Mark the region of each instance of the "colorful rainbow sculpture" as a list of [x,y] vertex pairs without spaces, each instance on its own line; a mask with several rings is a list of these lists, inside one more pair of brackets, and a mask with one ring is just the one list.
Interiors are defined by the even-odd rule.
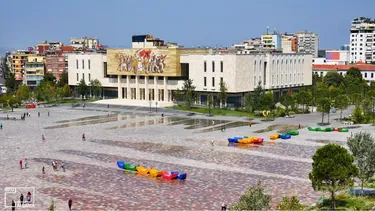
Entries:
[[176,179],[185,180],[187,176],[187,174],[185,173],[181,173],[178,171],[174,171],[170,172],[166,171],[160,171],[155,168],[144,168],[146,167],[140,165],[136,165],[134,166],[128,163],[126,163],[123,161],[117,161],[117,165],[120,169],[124,169],[125,171],[136,172],[143,175],[148,175],[152,177],[161,177],[165,179]]
[[262,143],[264,139],[259,137],[253,137],[243,136],[245,137],[240,137],[228,138],[228,142],[234,143],[251,144],[260,144]]

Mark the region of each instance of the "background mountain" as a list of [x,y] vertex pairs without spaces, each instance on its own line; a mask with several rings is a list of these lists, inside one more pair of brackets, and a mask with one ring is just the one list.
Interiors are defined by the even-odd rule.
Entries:
[[16,49],[8,47],[4,47],[0,46],[0,57],[6,56],[5,55],[5,53],[10,51],[14,51]]

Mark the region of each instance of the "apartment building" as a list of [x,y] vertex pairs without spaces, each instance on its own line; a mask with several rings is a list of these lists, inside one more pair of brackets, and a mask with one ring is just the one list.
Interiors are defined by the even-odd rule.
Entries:
[[296,53],[297,51],[297,37],[293,34],[288,34],[286,33],[282,35],[282,52],[285,53]]
[[279,34],[275,29],[274,32],[271,34],[268,33],[264,34],[261,35],[262,48],[265,49],[271,49],[279,51],[282,50],[282,38],[281,34]]
[[76,50],[92,49],[96,49],[99,44],[99,39],[95,38],[81,37],[83,38],[72,38],[70,41],[70,46],[71,46]]
[[35,56],[28,56],[28,60],[26,64],[25,65],[25,70],[24,79],[23,83],[28,86],[33,87],[39,85],[41,80],[42,80],[44,75],[45,69],[44,63],[45,57],[43,56],[39,56],[33,55]]
[[375,18],[373,21],[369,18],[363,17],[359,17],[361,18],[356,18],[352,20],[350,34],[350,63],[362,62],[367,63],[375,63],[375,41],[374,43],[375,35]]
[[27,63],[29,55],[30,56],[35,56],[37,55],[32,52],[24,50],[18,50],[10,55],[10,60],[11,70],[15,75],[16,80],[23,80],[25,72],[25,64]]
[[328,72],[333,72],[331,71],[337,72],[341,75],[345,76],[346,72],[351,68],[353,67],[358,68],[361,72],[363,79],[367,81],[368,83],[375,82],[375,65],[373,64],[366,64],[362,62],[358,62],[355,64],[339,65],[325,64],[321,64],[313,65],[312,69],[314,74],[317,74],[321,76],[325,76]]
[[307,31],[299,31],[301,32],[296,32],[295,35],[297,38],[297,52],[302,53],[312,54],[314,58],[315,57],[318,57],[319,43],[319,35],[315,33]]

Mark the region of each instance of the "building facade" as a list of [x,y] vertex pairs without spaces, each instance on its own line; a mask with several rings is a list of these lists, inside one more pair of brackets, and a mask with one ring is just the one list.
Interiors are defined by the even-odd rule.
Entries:
[[375,41],[374,43],[375,35],[375,19],[371,20],[370,18],[360,17],[361,18],[356,18],[352,20],[351,28],[350,32],[350,63],[362,62],[367,63],[375,63]]
[[295,34],[286,34],[286,33],[282,35],[282,52],[285,53],[296,53],[297,51],[297,38],[293,35]]
[[375,65],[371,64],[365,64],[361,62],[359,62],[355,64],[343,65],[327,65],[329,64],[321,65],[313,65],[312,70],[313,68],[313,73],[321,76],[325,76],[328,72],[332,72],[333,71],[337,72],[341,75],[345,76],[346,72],[352,67],[357,68],[360,70],[363,78],[365,80],[369,83],[375,81]]
[[28,60],[28,57],[31,56],[36,56],[36,54],[33,54],[33,52],[21,50],[17,50],[19,51],[12,53],[10,57],[11,69],[12,73],[16,74],[15,75],[16,80],[23,80],[24,78],[25,70],[25,66]]
[[46,73],[51,73],[55,76],[58,81],[60,77],[65,71],[66,69],[65,59],[65,56],[64,56],[60,54],[50,54],[46,56],[46,60],[45,64],[46,68]]
[[34,55],[36,56],[28,56],[28,60],[26,64],[25,65],[25,70],[24,79],[23,83],[28,86],[33,87],[38,86],[43,78],[45,70],[45,57],[43,56],[38,56]]
[[319,38],[318,34],[311,32],[306,31],[302,31],[300,32],[296,32],[295,35],[297,38],[297,52],[302,53],[312,54],[314,58],[315,57],[318,57],[319,42]]
[[[87,82],[92,80],[97,79],[103,84],[103,94],[104,98],[114,98],[130,100],[136,100],[148,102],[161,102],[173,105],[174,93],[177,89],[181,89],[185,80],[192,79],[198,95],[197,103],[201,104],[205,104],[207,100],[208,94],[213,94],[214,98],[218,98],[218,94],[220,91],[220,81],[225,82],[228,87],[228,98],[227,105],[232,106],[243,106],[244,95],[248,92],[253,91],[260,81],[263,88],[273,90],[276,96],[285,93],[289,93],[302,87],[311,85],[312,81],[311,67],[312,56],[305,54],[277,54],[271,53],[242,55],[234,54],[218,54],[181,52],[178,57],[178,68],[171,71],[181,72],[176,76],[168,76],[170,69],[164,74],[159,74],[155,72],[144,74],[140,72],[137,74],[129,73],[125,73],[112,68],[121,66],[110,64],[115,56],[113,52],[109,48],[109,55],[91,53],[81,54],[68,54],[69,74],[69,85],[76,86],[82,78]],[[171,65],[171,61],[167,61],[166,65]],[[126,52],[130,49],[122,49]],[[117,72],[122,74],[113,74]]]
[[338,65],[345,65],[349,64],[349,51],[345,50],[325,50],[324,57],[313,58],[313,65],[315,64],[319,64]]
[[282,50],[282,39],[280,34],[275,30],[272,34],[262,34],[261,38],[262,44],[263,49],[269,49],[278,50],[276,51]]
[[76,50],[92,49],[96,49],[99,44],[99,39],[93,38],[83,37],[81,38],[72,38],[70,41],[70,46],[71,46]]

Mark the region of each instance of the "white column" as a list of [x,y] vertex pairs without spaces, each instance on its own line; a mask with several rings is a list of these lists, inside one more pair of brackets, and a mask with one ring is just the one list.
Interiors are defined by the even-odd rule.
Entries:
[[127,78],[126,82],[127,80],[127,99],[131,99],[131,95],[130,82],[130,75],[127,75],[126,80]]
[[147,76],[145,76],[145,100],[148,101],[149,101],[149,90],[148,85],[149,79],[148,81],[149,77]]
[[121,77],[122,76],[118,75],[118,98],[121,99],[122,99],[122,90],[121,81]]
[[168,77],[166,76],[162,79],[164,79],[164,101],[168,102],[168,94],[167,83]]
[[136,86],[136,100],[139,100],[140,98],[139,82],[139,76],[136,76],[136,80],[135,78],[136,82],[135,80]]
[[159,94],[158,90],[158,86],[157,81],[158,77],[156,76],[154,76],[154,100],[157,101],[158,101]]

